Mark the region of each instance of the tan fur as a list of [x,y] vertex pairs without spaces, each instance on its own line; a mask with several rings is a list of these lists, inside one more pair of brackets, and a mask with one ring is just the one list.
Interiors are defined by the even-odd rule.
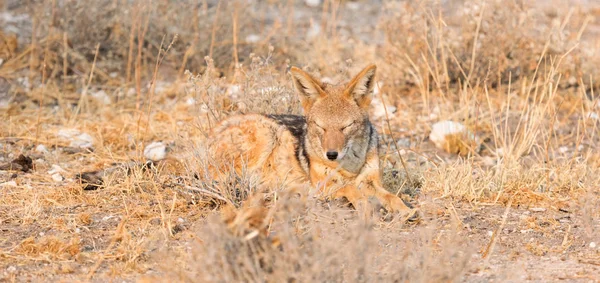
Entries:
[[[309,182],[323,198],[345,198],[355,206],[366,205],[368,198],[373,196],[390,211],[407,211],[408,208],[401,199],[385,190],[381,183],[381,172],[379,163],[377,134],[368,118],[368,110],[374,85],[375,65],[369,65],[348,83],[336,86],[322,83],[300,69],[292,67],[291,72],[294,84],[304,109],[305,116],[275,116],[269,117],[256,114],[234,116],[223,121],[214,129],[209,143],[211,155],[220,166],[212,168],[213,176],[218,179],[231,168],[240,172],[244,169],[260,174],[262,184],[266,186],[283,186],[289,188],[297,188]],[[302,131],[295,131],[290,128],[300,121],[304,122]],[[331,161],[329,153],[335,153],[336,157]]]

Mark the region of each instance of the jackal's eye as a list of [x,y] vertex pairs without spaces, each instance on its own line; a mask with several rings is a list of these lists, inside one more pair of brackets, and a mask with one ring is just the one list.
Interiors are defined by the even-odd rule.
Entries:
[[314,121],[312,121],[312,124],[318,128],[318,129],[323,130],[324,130],[324,128]]
[[356,123],[353,122],[349,124],[343,127],[342,126],[342,131],[348,129],[354,125]]

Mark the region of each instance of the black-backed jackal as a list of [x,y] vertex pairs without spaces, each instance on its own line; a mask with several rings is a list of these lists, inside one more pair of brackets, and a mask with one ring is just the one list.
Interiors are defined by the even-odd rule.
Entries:
[[380,163],[378,152],[378,133],[369,120],[368,111],[375,82],[376,65],[369,65],[350,81],[341,85],[332,85],[321,82],[300,69],[291,67],[293,82],[302,104],[305,116],[287,115],[268,115],[252,114],[232,116],[219,123],[213,130],[209,142],[209,149],[214,159],[234,166],[223,166],[213,171],[214,175],[223,174],[222,169],[249,170],[260,175],[261,184],[268,186],[283,186],[287,188],[307,188],[306,184],[310,183],[312,190],[322,197],[340,198],[344,197],[356,207],[366,204],[369,197],[374,196],[388,211],[408,213],[409,209],[402,200],[382,187]]

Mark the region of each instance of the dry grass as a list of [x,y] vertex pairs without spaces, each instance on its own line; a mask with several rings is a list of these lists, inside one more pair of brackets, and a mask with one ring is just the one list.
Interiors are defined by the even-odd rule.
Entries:
[[[600,6],[590,1],[562,0],[532,3],[496,1],[383,1],[379,7],[364,1],[325,1],[316,8],[294,1],[60,1],[45,1],[24,5],[18,1],[0,1],[0,172],[0,281],[112,280],[193,281],[393,281],[428,282],[451,281],[596,280],[600,274],[599,204],[600,184],[599,124]],[[292,65],[305,67],[329,81],[340,82],[369,62],[378,63],[380,81],[372,115],[382,137],[385,183],[389,190],[407,195],[422,214],[421,223],[409,224],[379,212],[367,217],[337,202],[324,202],[290,196],[283,187],[258,192],[255,175],[232,175],[226,185],[200,181],[208,162],[204,155],[205,139],[213,124],[234,113],[301,113],[286,70]],[[433,123],[445,120],[461,122],[482,141],[480,151],[469,144],[459,144],[467,154],[461,157],[435,148],[428,138]],[[159,140],[168,147],[168,158],[150,165],[144,157],[144,147]],[[85,189],[78,175],[96,171],[103,184]],[[22,154],[32,159],[32,169],[10,163]],[[67,137],[74,128],[80,138]],[[398,110],[383,112],[383,104]],[[91,139],[91,147],[79,147]]]

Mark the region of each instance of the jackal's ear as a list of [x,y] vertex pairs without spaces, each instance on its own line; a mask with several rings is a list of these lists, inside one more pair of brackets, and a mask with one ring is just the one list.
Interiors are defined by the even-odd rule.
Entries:
[[370,104],[372,98],[371,94],[375,85],[375,81],[376,65],[372,64],[364,69],[349,82],[347,87],[345,91],[345,94],[356,101],[359,106],[363,108],[367,108]]
[[316,99],[325,95],[325,93],[322,89],[319,82],[310,75],[302,70],[293,66],[290,70],[293,78],[293,82],[297,92],[298,92],[303,107],[305,111],[309,110]]

